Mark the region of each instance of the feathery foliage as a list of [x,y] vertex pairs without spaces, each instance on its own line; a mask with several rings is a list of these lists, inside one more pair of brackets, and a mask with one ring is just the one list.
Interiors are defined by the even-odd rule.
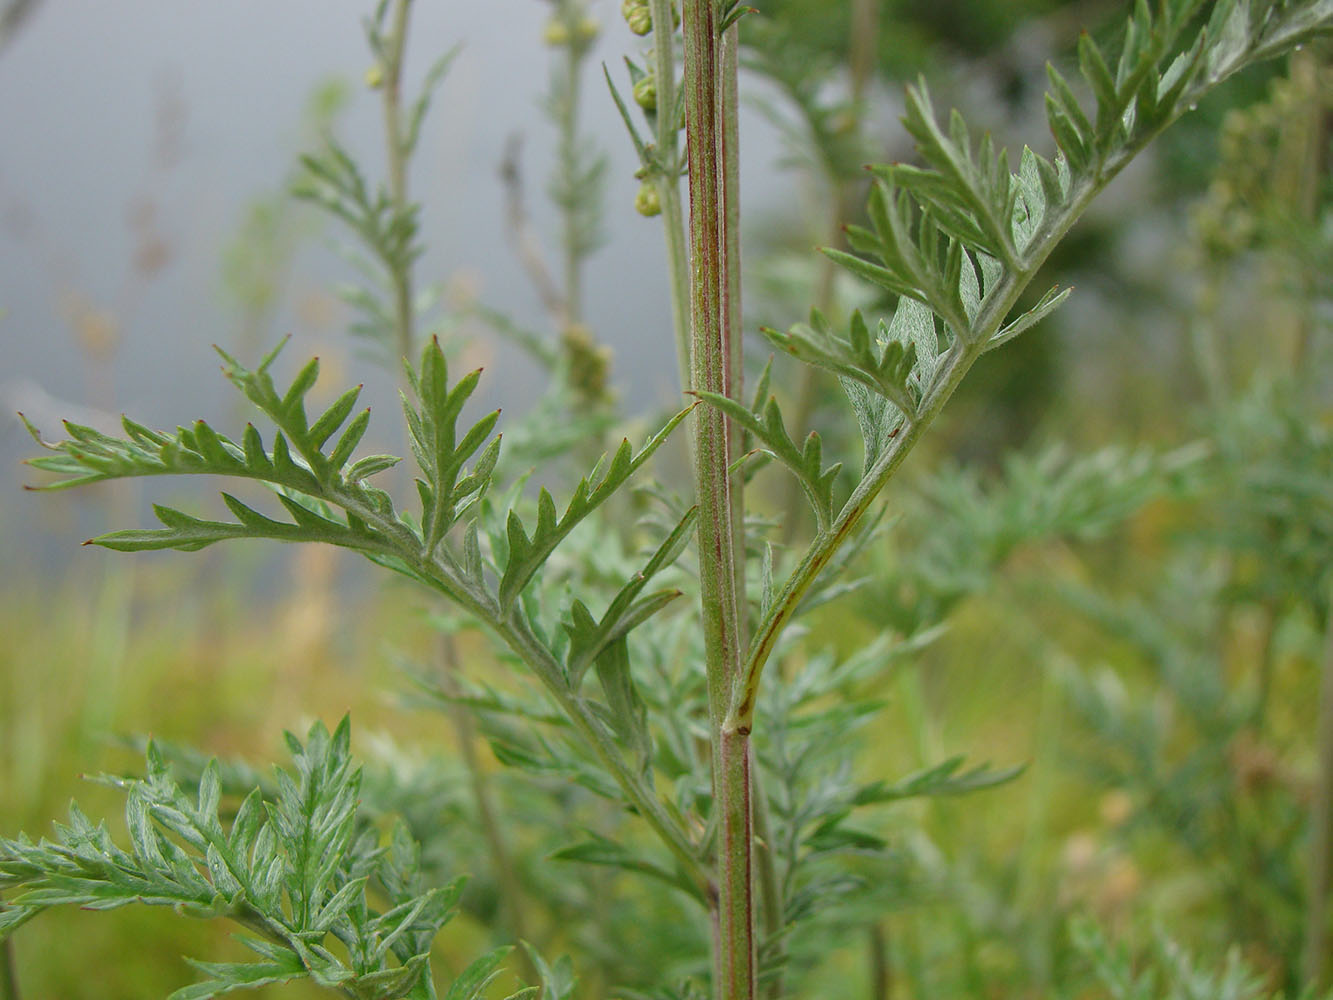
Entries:
[[[155,744],[149,743],[144,779],[101,778],[127,792],[125,820],[132,844],[128,851],[116,845],[104,824],[94,824],[73,804],[68,824],[56,824],[56,840],[0,840],[0,889],[15,893],[0,925],[2,937],[50,907],[65,905],[104,910],[137,903],[172,907],[188,917],[230,919],[245,929],[240,941],[260,958],[249,962],[190,962],[210,978],[172,993],[172,1000],[201,1000],[267,984],[307,979],[355,998],[436,997],[428,963],[432,939],[456,911],[463,880],[431,889],[421,884],[418,847],[400,824],[384,846],[377,830],[357,820],[361,772],[349,756],[350,726],[346,718],[332,734],[317,722],[304,743],[287,735],[294,771],[275,770],[275,792],[267,798],[255,787],[233,810],[224,808],[220,769],[215,759],[204,768],[194,795],[182,790]],[[459,976],[447,995],[456,1000],[476,999],[494,976],[508,948],[481,957]]]
[[[226,375],[273,427],[227,437],[205,422],[160,432],[125,417],[122,437],[67,423],[65,440],[31,463],[58,489],[119,478],[208,474],[265,486],[278,510],[223,492],[232,521],[213,521],[158,505],[159,528],[111,531],[91,543],[116,550],[195,549],[242,537],[340,545],[443,596],[495,641],[501,658],[545,690],[542,705],[499,684],[419,682],[426,699],[473,712],[498,760],[566,793],[575,787],[617,804],[636,824],[590,827],[551,851],[554,860],[669,887],[714,934],[718,1000],[783,995],[785,978],[809,968],[814,941],[882,896],[896,860],[888,841],[858,818],[909,799],[943,799],[1005,784],[1022,766],[970,767],[953,754],[900,778],[855,776],[847,750],[882,707],[865,693],[894,663],[931,643],[942,618],[1022,543],[1098,531],[1146,503],[1200,459],[1196,451],[1009,462],[1003,485],[987,490],[963,474],[941,476],[909,515],[926,524],[912,577],[877,612],[880,637],[854,656],[817,653],[778,682],[760,685],[767,666],[799,645],[799,616],[862,585],[848,576],[881,525],[875,502],[978,359],[1040,323],[1069,297],[1059,285],[1022,310],[1024,291],[1097,194],[1156,136],[1231,74],[1333,29],[1329,0],[1169,0],[1135,3],[1114,54],[1082,35],[1075,83],[1051,67],[1045,108],[1056,151],[1011,156],[953,112],[941,123],[924,80],[909,89],[904,121],[921,163],[874,165],[865,218],[827,258],[887,298],[889,316],[810,314],[810,322],[764,333],[776,349],[837,378],[863,442],[859,474],[848,479],[819,434],[789,425],[765,369],[749,406],[740,398],[734,240],[735,152],[728,144],[741,3],[691,0],[682,23],[687,72],[677,88],[673,16],[668,0],[626,0],[621,13],[637,35],[656,30],[652,73],[630,61],[631,87],[654,137],[644,139],[626,102],[611,88],[641,161],[640,212],[664,215],[679,341],[697,409],[695,504],[656,486],[633,498],[627,488],[695,407],[678,411],[636,451],[626,438],[572,485],[567,502],[508,475],[495,413],[464,418],[481,372],[452,380],[437,338],[406,368],[403,401],[417,494],[410,509],[372,482],[400,459],[357,453],[370,419],[354,387],[318,414],[306,408],[320,365],[309,361],[283,389],[275,379],[276,349],[251,371],[223,352]],[[431,938],[459,904],[460,883],[424,890],[416,848],[401,827],[387,848],[356,812],[360,773],[349,761],[347,724],[290,743],[298,772],[246,797],[228,828],[219,817],[222,768],[206,763],[183,790],[151,743],[147,778],[124,781],[133,851],[122,851],[76,810],[56,842],[0,841],[0,889],[16,892],[0,915],[6,933],[50,905],[148,902],[240,921],[262,962],[199,965],[210,980],[176,995],[195,998],[301,977],[357,997],[434,996],[427,969]],[[350,293],[363,332],[404,357],[416,353],[412,266],[422,251],[418,206],[406,197],[405,169],[447,56],[430,71],[423,94],[406,113],[398,104],[408,3],[382,0],[365,27],[389,113],[389,181],[375,188],[350,153],[331,139],[305,166],[296,192],[345,222],[372,257],[371,288]],[[550,107],[562,133],[553,199],[564,214],[566,280],[557,308],[562,347],[592,350],[581,324],[580,264],[596,245],[601,161],[580,142],[576,115],[580,66],[597,32],[578,0],[561,0],[547,38],[564,56]],[[740,489],[764,460],[793,474],[815,517],[809,544],[776,550],[746,519]],[[770,63],[825,152],[829,176],[844,175],[853,137],[844,145],[807,72]],[[1139,620],[1088,598],[1084,608],[1114,619],[1182,685],[1201,684],[1198,664]],[[683,119],[692,163],[695,348],[685,351],[684,227],[678,197]],[[692,997],[708,966],[704,933],[692,935],[684,986],[631,982],[643,995]],[[1201,978],[1181,965],[1182,995],[1247,996],[1241,973]],[[502,951],[469,965],[447,994],[453,1000],[478,997],[501,967]],[[549,998],[573,995],[573,969],[527,954]],[[1150,987],[1124,977],[1093,941],[1097,969],[1135,997]],[[1191,691],[1219,725],[1232,725],[1224,693]],[[690,588],[703,592],[704,620],[685,624],[678,599]],[[548,367],[577,382],[546,343],[520,333]],[[1287,434],[1292,451],[1326,451],[1318,434]],[[1141,744],[1165,740],[1131,718],[1125,725]],[[1107,718],[1114,707],[1096,692],[1080,700]],[[651,507],[654,524],[619,516]],[[615,929],[617,947],[635,928]]]

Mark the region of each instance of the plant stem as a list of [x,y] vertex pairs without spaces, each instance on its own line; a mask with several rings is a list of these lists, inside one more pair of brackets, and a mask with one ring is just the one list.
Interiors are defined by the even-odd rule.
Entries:
[[[849,96],[849,130],[854,134],[860,132],[865,94],[874,72],[879,30],[881,0],[853,0],[848,36]],[[827,171],[826,181],[829,191],[827,246],[840,249],[844,246],[843,226],[855,209],[855,196],[860,187],[859,178],[840,175],[838,163],[832,156],[820,157]],[[792,425],[799,429],[806,428],[811,422],[818,399],[821,374],[814,366],[802,366]],[[789,483],[782,532],[783,543],[790,543],[809,519],[799,482],[793,480]],[[831,315],[836,302],[836,284],[837,264],[826,256],[821,259],[817,275],[814,304],[826,315]]]
[[[524,917],[525,911],[523,891],[512,862],[493,797],[482,769],[476,746],[478,737],[474,720],[468,708],[460,703],[453,703],[449,708],[448,715],[476,806],[478,819],[489,856],[505,919],[506,935],[514,940],[528,940]],[[440,653],[440,686],[446,695],[458,695],[460,690],[456,674],[459,660],[453,635],[447,633],[441,636]],[[519,960],[527,979],[539,979],[539,973],[525,949],[520,949]]]
[[[501,616],[491,594],[473,591],[443,546],[432,555],[412,565],[436,589],[477,620],[484,623],[523,662],[527,664],[573,726],[573,730],[589,751],[605,766],[634,809],[657,834],[704,897],[711,887],[711,875],[691,840],[635,768],[626,761],[600,717],[569,686],[565,669],[534,634],[519,608]],[[346,508],[391,536],[398,530],[368,507]]]
[[654,26],[654,70],[658,99],[658,111],[655,137],[658,157],[663,169],[656,178],[667,250],[671,308],[681,388],[690,386],[690,296],[688,252],[679,179],[680,160],[675,57],[672,0],[650,0]]
[[[737,400],[744,400],[743,313],[741,283],[738,81],[739,38],[738,25],[732,25],[720,38],[719,55],[721,73],[718,112],[722,133],[720,165],[723,230],[721,239],[725,253],[723,338],[727,353],[727,396]],[[758,770],[750,766],[749,785],[755,844],[751,850],[760,892],[760,908],[765,940],[772,943],[774,961],[780,966],[785,947],[782,935],[784,924],[784,900],[777,871],[776,855],[770,840],[771,825],[767,800],[763,794]],[[744,596],[746,592],[746,551],[743,536],[733,543],[734,591],[738,605],[737,655],[749,642],[749,623]],[[744,535],[744,472],[736,467],[730,482],[732,533]],[[740,429],[731,423],[728,438],[728,457],[740,454]],[[770,980],[765,993],[773,1000],[781,997],[783,985],[780,973]]]
[[791,576],[785,581],[751,641],[745,659],[743,680],[736,686],[735,699],[724,725],[752,728],[761,674],[782,632],[811,585],[849,539],[859,521],[946,404],[972,365],[985,351],[1037,271],[1099,193],[1156,137],[1198,100],[1242,66],[1282,51],[1307,30],[1297,24],[1276,29],[1265,44],[1235,54],[1206,77],[1187,88],[1179,102],[1177,112],[1123,147],[1104,156],[1094,169],[1073,181],[1063,203],[1051,206],[1015,268],[1008,270],[987,293],[976,315],[969,323],[949,322],[958,336],[912,418],[856,486],[832,524],[814,537]]
[[14,952],[12,938],[7,938],[0,945],[0,1000],[20,1000],[20,993],[17,975],[17,965]]
[[[726,726],[725,719],[740,667],[740,629],[735,552],[736,544],[729,457],[730,428],[721,410],[705,406],[696,415],[694,464],[699,507],[699,567],[713,764],[714,807],[718,831],[717,896],[714,905],[717,940],[715,996],[720,1000],[753,1000],[755,975],[749,726]],[[735,82],[724,79],[735,72],[735,60],[721,43],[714,0],[686,0],[683,13],[685,110],[689,159],[692,335],[691,390],[727,394],[734,391],[733,296],[735,239],[728,224],[735,197],[724,177],[735,154],[725,152],[728,130],[734,138]]]
[[[497,811],[476,752],[477,733],[468,708],[455,703],[448,713],[464,768],[468,775],[479,820],[510,930],[516,939],[525,939],[523,896],[512,866],[502,830],[496,818]],[[396,215],[403,216],[408,212],[407,166],[408,152],[401,109],[402,74],[411,0],[398,0],[384,57],[383,80],[385,134],[388,162],[388,185]],[[401,357],[410,358],[416,349],[412,298],[413,268],[410,263],[392,271],[395,308],[395,338]],[[448,694],[458,693],[456,653],[452,636],[444,635],[440,644],[441,687]],[[519,957],[529,977],[536,978],[536,970],[525,952]]]
[[[401,101],[403,59],[412,0],[397,0],[394,11],[393,22],[384,55],[382,91],[388,165],[388,189],[397,214],[404,213],[408,207],[407,170],[407,147],[403,129]],[[412,302],[412,277],[410,267],[392,268],[396,337],[399,357],[410,358],[414,348],[414,320]]]
[[583,5],[562,0],[556,16],[562,18],[570,35],[570,43],[564,46],[565,57],[561,77],[553,85],[552,99],[559,133],[558,146],[559,173],[555,183],[564,189],[559,201],[562,212],[562,238],[563,296],[566,327],[582,323],[582,262],[586,253],[584,227],[580,214],[584,209],[575,193],[579,189],[580,139],[578,133],[578,116],[582,65],[588,47],[576,38]]
[[892,974],[890,964],[888,936],[883,921],[872,923],[868,932],[868,950],[870,985],[870,997],[874,1000],[889,1000],[892,996]]
[[[784,927],[784,896],[778,875],[775,846],[772,841],[772,827],[767,800],[765,796],[758,768],[753,768],[751,774],[755,872],[759,890],[759,916],[762,921],[763,941],[766,957],[775,965],[781,966],[785,952],[785,944],[781,933]],[[778,1000],[783,994],[783,980],[780,970],[767,983],[765,993],[772,1000]]]
[[718,1000],[751,1000],[755,995],[756,963],[753,910],[753,835],[751,801],[749,732],[738,727],[724,728],[719,737],[719,770],[715,780],[715,807],[719,812],[718,875],[719,892],[717,906],[720,952],[716,963],[721,975],[714,992]]
[[534,231],[524,203],[522,174],[520,162],[521,139],[513,134],[507,142],[499,173],[505,190],[507,226],[516,253],[554,327],[559,331],[569,326],[565,303],[543,256],[540,240]]
[[[724,255],[719,288],[723,298],[721,316],[723,349],[725,353],[724,392],[730,399],[741,400],[743,377],[743,343],[741,297],[739,154],[738,25],[733,24],[718,40],[718,58],[717,119],[720,141],[718,160],[721,233],[719,239]],[[743,477],[738,469],[731,479],[734,530],[741,530]],[[738,572],[737,594],[744,592],[744,547],[738,545],[733,552]],[[728,420],[728,446],[730,456],[738,453],[741,430]]]
[[496,621],[485,606],[455,597],[461,605],[492,625],[503,642],[530,666],[572,724],[575,731],[588,749],[605,765],[637,813],[648,823],[705,896],[711,887],[711,874],[701,861],[694,844],[633,767],[626,762],[600,717],[565,683],[563,666],[555,660],[522,620],[511,619]]
[[1333,587],[1330,587],[1323,660],[1321,670],[1317,738],[1317,769],[1314,793],[1311,804],[1310,856],[1307,889],[1307,909],[1302,969],[1306,985],[1315,989],[1321,984],[1326,972],[1328,945],[1328,908],[1330,891],[1333,887]]

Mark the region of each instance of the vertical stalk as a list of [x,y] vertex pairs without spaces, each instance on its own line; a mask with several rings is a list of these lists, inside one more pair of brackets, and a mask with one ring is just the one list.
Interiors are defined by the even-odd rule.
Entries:
[[1307,908],[1302,968],[1306,986],[1318,988],[1327,972],[1329,898],[1333,885],[1333,587],[1330,586],[1324,652],[1321,671],[1317,735],[1317,769],[1311,809],[1310,855],[1307,888]]
[[[743,366],[743,342],[741,314],[739,148],[738,25],[733,24],[719,39],[718,48],[719,84],[717,90],[717,120],[721,144],[718,153],[719,190],[721,231],[719,241],[724,254],[720,285],[723,302],[721,312],[723,350],[726,356],[725,393],[729,398],[740,400],[742,396]],[[731,483],[734,517],[739,518],[743,480],[738,470]],[[733,454],[739,448],[740,429],[729,423],[728,442]],[[743,592],[743,572],[744,550],[738,546],[735,563],[742,571],[737,593]],[[735,527],[740,531],[741,521],[735,520]]]
[[[850,129],[859,134],[865,94],[874,73],[882,0],[853,0],[847,39],[848,46]],[[839,175],[839,164],[827,155],[822,161],[826,170],[829,198],[826,246],[841,250],[844,244],[843,227],[855,211],[860,179]],[[792,425],[803,433],[810,423],[817,403],[820,373],[814,366],[801,365],[795,409],[792,414]],[[784,504],[783,542],[790,543],[809,520],[799,485],[793,480],[788,487],[788,495]],[[815,305],[827,315],[831,313],[835,304],[837,265],[826,255],[821,255],[815,289]]]
[[[524,939],[522,892],[515,875],[494,802],[476,751],[477,732],[467,707],[454,703],[447,712],[470,785],[508,924],[515,938]],[[409,150],[403,128],[402,99],[402,74],[412,0],[396,0],[391,28],[383,50],[383,110],[388,167],[388,187],[396,215],[405,215],[409,208],[407,172]],[[392,269],[395,316],[395,340],[400,356],[411,360],[416,350],[412,295],[413,277],[411,263]],[[447,695],[459,694],[457,654],[452,636],[444,635],[440,647],[440,685]],[[520,957],[525,973],[536,979],[536,971],[525,951]]]
[[[557,85],[555,93],[559,131],[559,157],[561,169],[568,178],[576,176],[579,157],[578,112],[581,65],[587,48],[577,37],[580,9],[563,3],[561,12],[570,33],[570,42],[565,47],[564,79]],[[561,199],[562,219],[563,293],[567,327],[582,323],[582,262],[584,251],[580,207],[570,191],[565,193],[570,197]]]
[[[467,706],[455,702],[449,706],[448,715],[477,810],[477,817],[499,892],[500,906],[505,918],[506,934],[514,940],[528,940],[522,889],[512,862],[491,790],[483,773],[477,750],[478,735],[474,721]],[[442,636],[440,651],[440,687],[448,696],[461,694],[456,674],[458,669],[458,654],[453,636],[447,633]],[[518,958],[526,978],[539,979],[539,974],[526,949],[519,949]]]
[[[720,80],[718,91],[718,119],[722,135],[720,158],[722,233],[720,239],[726,257],[722,281],[723,307],[723,340],[727,357],[727,396],[744,402],[744,345],[741,279],[739,154],[740,150],[738,73],[739,53],[739,25],[733,24],[721,37],[719,46]],[[783,902],[774,853],[769,838],[771,826],[758,772],[752,772],[749,783],[753,828],[761,842],[752,849],[760,895],[760,913],[765,937],[778,948],[782,948]],[[734,586],[738,605],[738,650],[747,649],[750,639],[746,611],[746,553],[744,541],[744,474],[737,467],[730,481],[732,526],[736,540],[733,547]],[[739,456],[741,441],[739,428],[729,422],[728,456]],[[782,995],[782,977],[778,975],[768,984],[767,995],[774,1000]]]
[[[391,30],[383,57],[383,114],[385,126],[388,163],[388,189],[397,211],[405,211],[408,205],[406,139],[403,133],[403,119],[401,109],[401,91],[403,58],[412,0],[397,0]],[[410,267],[392,268],[392,277],[398,354],[403,358],[411,358],[414,346],[414,321],[412,301],[412,277]]]
[[871,924],[868,933],[868,950],[870,996],[871,1000],[891,1000],[893,989],[888,937],[884,920]]
[[[724,725],[740,670],[740,633],[735,552],[736,536],[729,469],[729,427],[720,410],[708,406],[696,411],[694,427],[696,488],[698,494],[701,597],[713,757],[714,808],[719,833],[714,923],[716,928],[715,995],[719,1000],[754,1000],[755,977],[749,725]],[[685,106],[689,164],[691,264],[692,390],[725,393],[734,389],[733,350],[729,340],[733,236],[728,231],[724,174],[725,121],[736,116],[734,83],[723,82],[728,64],[734,74],[734,60],[726,57],[717,24],[714,0],[685,0],[684,9]]]
[[654,30],[654,77],[657,89],[658,105],[655,140],[659,160],[663,168],[656,178],[667,250],[672,315],[681,388],[690,386],[690,293],[688,253],[679,180],[679,125],[676,114],[677,97],[672,0],[650,0]]
[[[762,943],[763,953],[770,961],[780,965],[785,956],[785,942],[781,935],[784,924],[784,892],[777,872],[777,859],[770,814],[758,768],[752,770],[751,781],[754,842],[753,853],[759,902],[758,917],[761,922],[763,934]],[[783,994],[783,978],[780,971],[771,977],[765,986],[765,995],[771,1000],[779,1000]],[[756,955],[758,959],[759,948],[757,944]]]
[[12,938],[7,938],[0,946],[0,1000],[20,1000],[20,994],[17,976],[17,971]]
[[[1279,174],[1275,179],[1278,190],[1287,190],[1286,198],[1295,219],[1313,233],[1319,225],[1320,202],[1329,166],[1328,144],[1330,121],[1328,97],[1320,90],[1319,79],[1323,66],[1316,48],[1291,53],[1288,80],[1303,100],[1280,141],[1285,150],[1279,161]],[[1283,265],[1297,274],[1296,312],[1292,348],[1292,369],[1303,392],[1310,388],[1317,366],[1309,363],[1318,327],[1315,304],[1318,300],[1317,286],[1320,270],[1317,265],[1292,268],[1290,260]]]

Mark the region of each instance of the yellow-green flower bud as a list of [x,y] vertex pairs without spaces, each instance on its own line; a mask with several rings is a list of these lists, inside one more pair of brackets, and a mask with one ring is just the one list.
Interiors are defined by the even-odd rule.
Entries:
[[588,45],[595,41],[600,32],[601,26],[599,21],[592,17],[584,16],[579,19],[576,28],[576,35],[578,43],[582,45]]
[[560,340],[569,366],[569,381],[576,392],[586,400],[592,402],[607,402],[611,397],[609,382],[612,354],[609,348],[598,345],[590,328],[585,325],[576,323],[569,326],[562,331]]
[[635,199],[635,207],[639,214],[646,217],[653,217],[661,214],[662,209],[659,192],[655,184],[649,180],[645,180],[641,185]]
[[365,71],[364,78],[365,85],[370,89],[378,89],[383,86],[384,78],[383,67],[376,63]]
[[621,7],[621,13],[633,34],[642,36],[647,35],[652,29],[652,20],[651,9],[644,0],[624,0]]
[[543,40],[549,47],[558,48],[568,45],[570,41],[570,35],[567,24],[559,17],[555,17],[548,21],[543,33]]
[[649,112],[655,112],[657,108],[657,93],[655,77],[648,75],[639,79],[633,86],[633,97],[640,107]]

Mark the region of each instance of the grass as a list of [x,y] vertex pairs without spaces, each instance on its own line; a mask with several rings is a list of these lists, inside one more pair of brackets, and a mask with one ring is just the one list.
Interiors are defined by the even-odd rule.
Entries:
[[[1131,685],[1146,687],[1151,678],[1120,643],[1033,599],[1031,581],[1069,572],[1071,556],[1055,547],[1017,552],[991,594],[965,601],[944,637],[873,694],[889,702],[862,763],[867,776],[911,771],[957,751],[1001,765],[1030,763],[1019,784],[960,803],[932,799],[881,813],[875,824],[908,864],[901,906],[883,920],[900,978],[919,966],[923,986],[946,986],[936,970],[947,954],[963,956],[954,990],[972,979],[1000,982],[1042,981],[1069,959],[1064,917],[1089,911],[1107,926],[1142,937],[1157,919],[1201,949],[1222,951],[1220,901],[1211,877],[1162,832],[1128,830],[1125,809],[1139,804],[1070,766],[1069,749],[1097,745],[1043,675],[1052,634],[1088,662],[1113,662]],[[242,548],[223,556],[123,560],[90,553],[67,579],[8,594],[0,605],[0,735],[0,828],[39,831],[76,795],[92,815],[119,815],[120,794],[80,780],[81,772],[134,770],[139,762],[117,737],[145,731],[227,757],[278,746],[281,730],[353,710],[362,754],[381,733],[405,747],[439,745],[443,718],[435,713],[405,712],[384,694],[404,687],[396,663],[423,659],[433,638],[418,608],[402,600],[400,585],[365,594],[361,564],[319,549],[287,551],[265,570],[301,581],[289,595],[274,603],[252,602],[241,596],[256,553]],[[88,964],[105,970],[95,978],[99,996],[164,995],[191,975],[179,955],[229,955],[225,930],[174,919],[170,912],[129,908],[105,918],[77,911],[48,914],[18,938],[25,996],[86,997]],[[1288,661],[1277,674],[1275,728],[1294,743],[1310,721],[1299,706],[1307,677]],[[832,948],[819,976],[859,992],[868,975],[860,942]],[[814,633],[853,647],[867,626],[854,602],[821,613]],[[1173,520],[1149,507],[1117,537],[1143,554],[1158,551]],[[449,936],[437,960],[443,975],[487,934],[476,924]],[[1254,639],[1242,622],[1229,641],[1236,662],[1243,663]],[[75,935],[84,947],[83,968],[71,968],[58,945]],[[541,851],[542,838],[528,831],[514,839],[519,854]],[[312,989],[269,987],[256,996],[315,997]],[[492,677],[474,649],[466,651],[471,675]]]

